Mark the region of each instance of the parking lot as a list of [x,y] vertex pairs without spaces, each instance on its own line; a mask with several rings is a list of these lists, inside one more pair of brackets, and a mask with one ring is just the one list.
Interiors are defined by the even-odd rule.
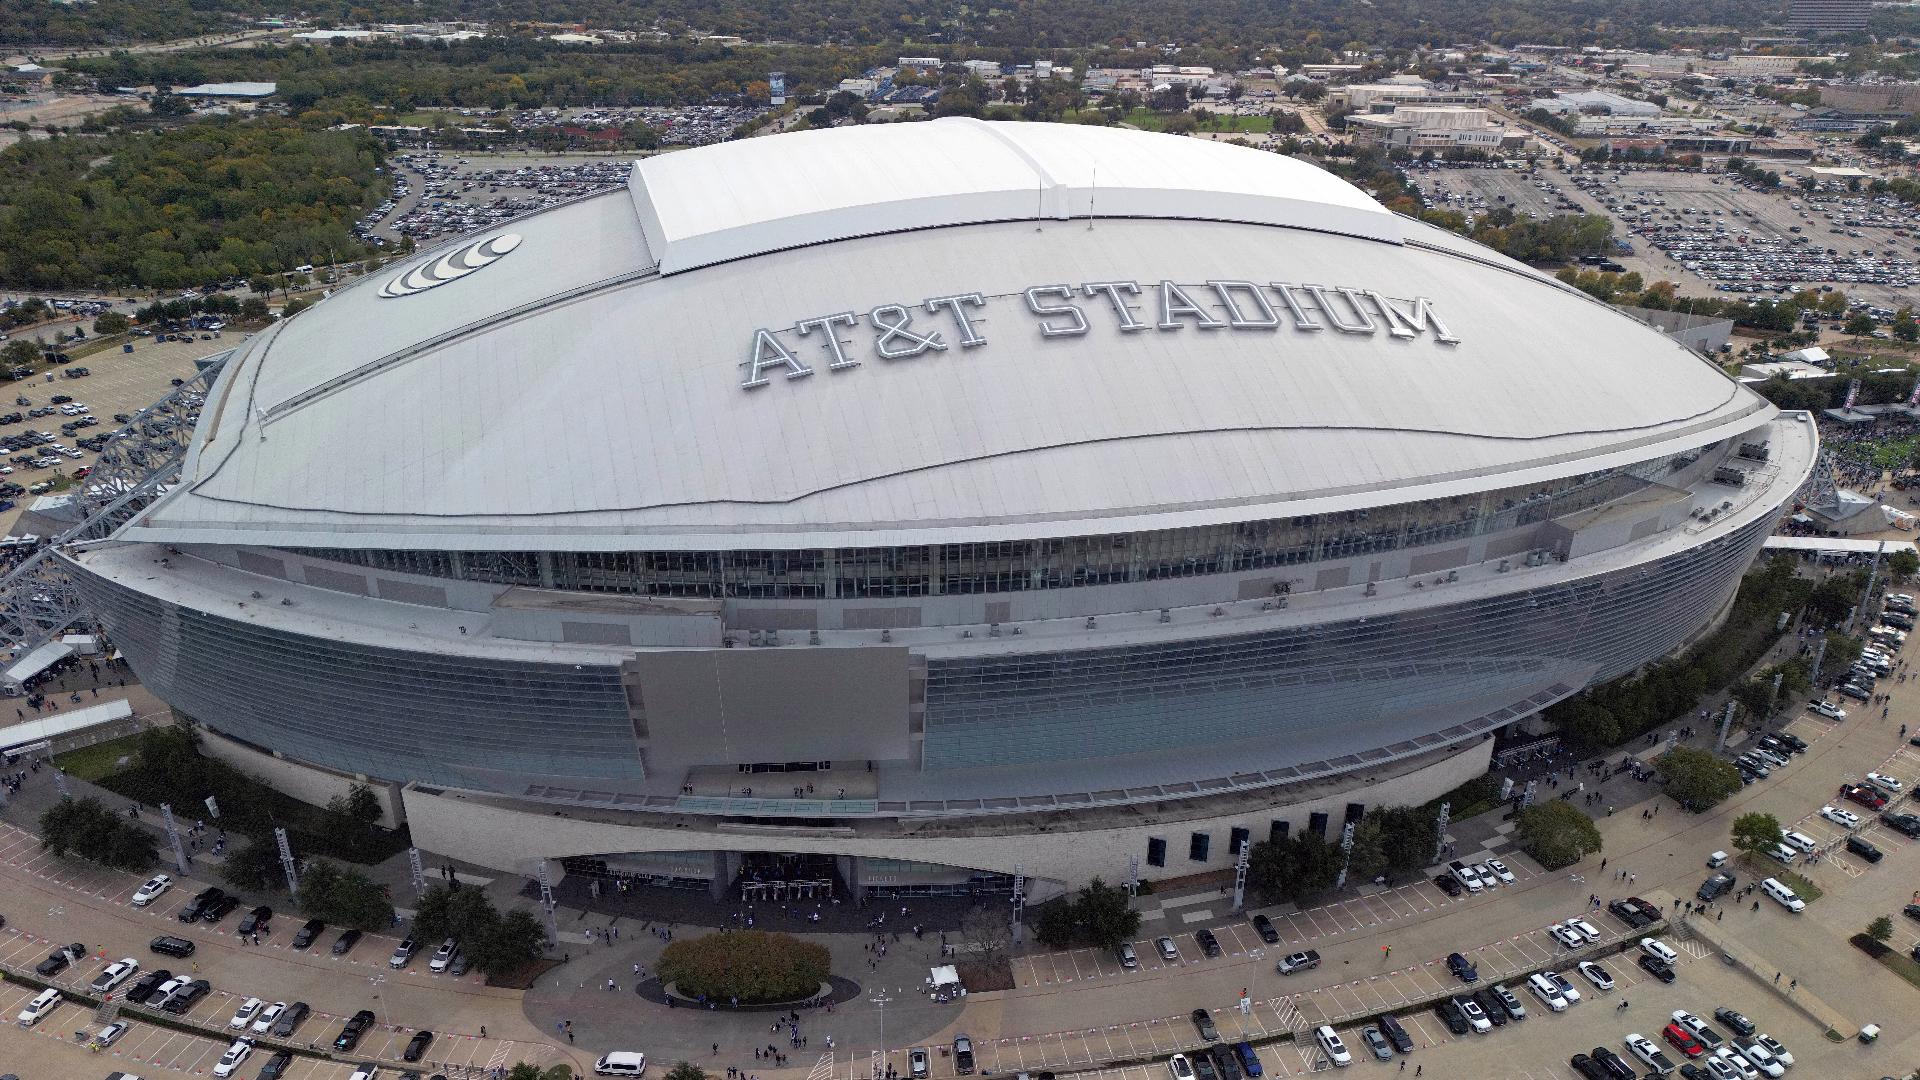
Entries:
[[[111,419],[117,413],[132,415],[171,391],[171,379],[190,377],[194,372],[193,360],[237,345],[243,338],[229,333],[223,340],[155,342],[152,338],[134,338],[134,352],[124,353],[116,347],[77,360],[74,366],[89,367],[91,376],[71,380],[57,375],[13,382],[0,391],[0,413],[25,412],[34,407],[45,407],[54,394],[68,395],[88,406],[101,424],[78,432],[80,437],[112,432],[121,426]],[[98,454],[79,448],[74,438],[60,435],[60,424],[72,418],[57,413],[47,417],[25,418],[17,424],[0,425],[0,436],[28,430],[52,432],[60,442],[80,450],[80,456],[55,467],[36,469],[24,463],[0,462],[14,471],[3,478],[26,486],[93,465]],[[28,495],[17,500],[21,506],[0,513],[0,534],[13,534],[19,515],[34,497]],[[24,395],[33,405],[19,407],[13,399]]]
[[[142,972],[163,968],[183,976],[207,978],[212,990],[184,1013],[184,1018],[224,1029],[240,1002],[253,995],[295,1000],[311,992],[313,1009],[290,1042],[327,1047],[356,1005],[374,1009],[378,1022],[348,1056],[355,1060],[396,1061],[418,1028],[386,1023],[383,1010],[401,987],[465,988],[479,994],[485,979],[478,971],[459,977],[427,971],[424,958],[397,972],[387,964],[397,939],[367,933],[342,957],[330,953],[338,929],[330,929],[306,952],[291,950],[287,944],[300,922],[290,915],[280,915],[258,945],[240,948],[237,913],[217,924],[194,924],[190,934],[204,945],[194,959],[174,959],[124,941],[105,946],[82,938],[88,954],[48,980],[60,988],[82,991],[107,963],[129,956],[140,962]],[[175,916],[202,886],[182,880],[146,909],[125,906],[143,878],[47,855],[32,835],[0,822],[0,867],[84,898],[105,902],[124,912],[136,940],[164,934],[190,936]],[[136,1029],[107,1053],[120,1055],[142,1067],[203,1074],[228,1044],[219,1039],[186,1035],[139,1022],[137,1012],[128,1011]],[[81,932],[60,930],[68,915],[64,904],[56,903],[43,912],[13,909],[0,933],[0,966],[30,971],[50,953],[68,945]],[[427,1062],[485,1067],[527,1060],[544,1061],[554,1053],[552,1046],[438,1028],[424,1058]],[[217,970],[225,960],[215,949],[221,944],[299,963],[311,977],[303,987],[269,986],[227,987]],[[34,1027],[36,1034],[67,1037],[86,1023],[91,1011],[67,1002],[59,1014]],[[297,1060],[290,1077],[341,1080],[352,1070],[335,1064]],[[8,1019],[36,990],[11,982],[0,988],[0,1005]],[[443,1010],[396,1004],[413,1020],[441,1014],[450,1029],[467,1026]],[[114,991],[123,996],[131,982]]]
[[1434,206],[1478,215],[1500,205],[1537,216],[1564,213],[1605,213],[1615,221],[1616,237],[1633,245],[1634,253],[1609,256],[1649,281],[1672,280],[1694,295],[1732,292],[1731,286],[1753,286],[1745,295],[1779,295],[1778,290],[1830,285],[1870,305],[1894,308],[1913,302],[1914,283],[1920,215],[1858,195],[1827,193],[1810,196],[1791,183],[1772,193],[1751,188],[1730,174],[1586,167],[1572,174],[1543,164],[1533,170],[1497,168],[1409,168],[1409,177]]
[[441,237],[485,229],[571,199],[623,184],[631,171],[633,158],[586,155],[459,154],[433,150],[397,153],[391,160],[396,182],[393,196],[357,227],[361,235],[385,244],[404,235],[423,245]]

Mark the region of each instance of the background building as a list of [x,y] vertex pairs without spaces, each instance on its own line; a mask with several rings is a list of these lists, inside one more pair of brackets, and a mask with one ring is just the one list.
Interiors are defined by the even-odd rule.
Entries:
[[1871,0],[1791,0],[1787,28],[1794,33],[1807,34],[1857,33],[1866,31],[1871,11]]

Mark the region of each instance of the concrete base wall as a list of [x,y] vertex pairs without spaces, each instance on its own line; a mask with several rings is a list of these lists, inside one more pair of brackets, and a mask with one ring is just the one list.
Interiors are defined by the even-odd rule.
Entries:
[[379,824],[391,830],[404,820],[404,810],[398,786],[384,781],[348,775],[293,761],[259,750],[204,727],[196,727],[202,749],[208,756],[225,762],[280,792],[313,805],[324,806],[335,796],[345,796],[356,782],[370,787],[381,803],[382,815]]
[[[1284,819],[1294,832],[1305,829],[1313,812],[1328,814],[1330,832],[1340,826],[1348,803],[1385,807],[1422,804],[1488,771],[1493,742],[1483,738],[1428,766],[1372,786],[1364,782],[1299,803],[1225,815],[1107,828],[1073,829],[1055,824],[1040,832],[894,837],[846,835],[847,830],[813,830],[721,825],[699,829],[647,824],[646,815],[633,814],[632,823],[588,820],[536,804],[514,807],[411,786],[404,790],[405,814],[418,847],[438,855],[531,876],[537,859],[652,851],[747,851],[813,853],[908,860],[1010,874],[1019,866],[1026,874],[1074,889],[1097,876],[1114,883],[1126,879],[1129,857],[1137,857],[1145,881],[1231,868],[1230,829],[1246,828],[1255,842],[1268,838],[1271,822]],[[1196,831],[1211,837],[1206,861],[1189,860],[1189,840]],[[1156,837],[1167,841],[1165,867],[1147,864],[1148,841]],[[981,819],[983,828],[998,828],[993,819]]]

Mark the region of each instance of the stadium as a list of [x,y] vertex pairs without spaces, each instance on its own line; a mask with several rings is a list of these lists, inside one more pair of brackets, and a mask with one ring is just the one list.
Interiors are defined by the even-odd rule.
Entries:
[[1333,175],[1284,156],[1202,140],[1092,127],[943,120],[751,138],[642,160],[626,185],[391,264],[236,349],[209,396],[179,483],[110,539],[66,554],[84,596],[148,688],[199,725],[209,749],[314,802],[366,780],[429,851],[527,874],[540,861],[725,894],[744,878],[819,881],[863,895],[1005,890],[1023,872],[1035,897],[1091,879],[1166,878],[1225,868],[1245,839],[1338,828],[1371,806],[1425,802],[1486,771],[1494,733],[1579,690],[1672,652],[1723,617],[1743,572],[1815,461],[1816,433],[1653,329],[1547,276],[1381,205]]

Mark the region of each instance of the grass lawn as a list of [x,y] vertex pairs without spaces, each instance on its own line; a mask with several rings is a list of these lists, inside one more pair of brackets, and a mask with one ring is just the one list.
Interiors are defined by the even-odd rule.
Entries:
[[1920,963],[1896,952],[1879,958],[1879,962],[1908,982],[1916,988],[1920,990]]
[[1821,898],[1824,894],[1820,888],[1803,875],[1782,869],[1775,871],[1772,875],[1793,890],[1798,897],[1810,904]]
[[119,770],[119,761],[123,756],[130,759],[135,756],[138,738],[137,733],[56,755],[55,762],[69,775],[88,782],[95,782]]

